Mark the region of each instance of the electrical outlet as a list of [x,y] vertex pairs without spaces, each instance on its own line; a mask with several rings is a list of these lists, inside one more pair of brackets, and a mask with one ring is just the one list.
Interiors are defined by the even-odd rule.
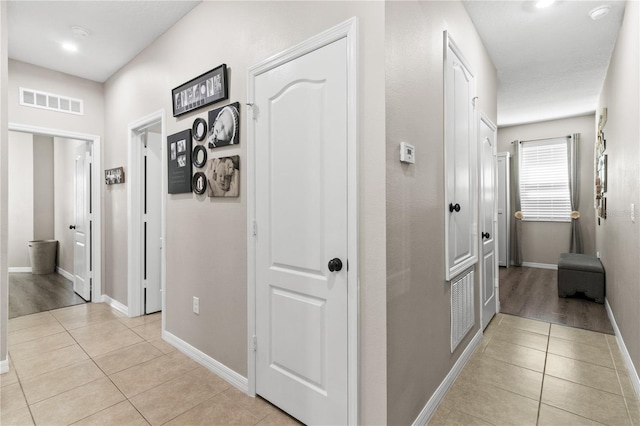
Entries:
[[598,258],[602,257],[600,256],[600,252],[598,250],[596,253],[597,258]]
[[199,298],[194,296],[193,299],[193,311],[195,314],[199,314]]

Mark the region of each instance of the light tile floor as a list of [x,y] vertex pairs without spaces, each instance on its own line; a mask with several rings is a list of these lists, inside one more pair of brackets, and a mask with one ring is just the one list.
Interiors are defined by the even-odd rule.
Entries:
[[429,425],[599,425],[640,425],[640,405],[626,370],[623,359],[614,336],[507,315],[497,314],[489,325],[481,342],[444,398],[431,420]]
[[0,422],[1,426],[18,425],[162,425],[295,425],[299,423],[262,399],[249,397],[178,351],[161,339],[161,314],[128,318],[104,304],[85,304],[16,318],[9,321],[9,348],[10,372],[0,375]]

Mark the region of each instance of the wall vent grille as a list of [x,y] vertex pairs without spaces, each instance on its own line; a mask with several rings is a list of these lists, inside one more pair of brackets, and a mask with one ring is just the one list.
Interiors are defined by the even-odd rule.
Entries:
[[452,353],[465,336],[473,326],[475,322],[474,297],[474,271],[472,270],[467,273],[455,279],[451,285],[451,351]]
[[83,115],[83,100],[55,94],[20,87],[20,105],[27,106],[78,115]]

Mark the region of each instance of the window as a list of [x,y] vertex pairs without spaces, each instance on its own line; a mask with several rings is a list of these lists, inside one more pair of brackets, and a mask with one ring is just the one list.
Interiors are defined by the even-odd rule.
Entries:
[[519,179],[522,219],[530,221],[570,221],[570,201],[568,173],[567,143],[565,138],[544,140],[521,143],[519,159],[520,175]]

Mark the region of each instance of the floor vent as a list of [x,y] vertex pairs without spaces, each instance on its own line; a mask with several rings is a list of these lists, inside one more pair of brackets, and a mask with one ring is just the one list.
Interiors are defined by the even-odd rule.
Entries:
[[49,110],[78,115],[83,115],[83,100],[77,99],[55,94],[38,91],[20,87],[20,105]]
[[451,351],[452,353],[465,336],[473,326],[475,322],[474,299],[474,272],[472,270],[467,273],[459,277],[452,281],[451,290]]

